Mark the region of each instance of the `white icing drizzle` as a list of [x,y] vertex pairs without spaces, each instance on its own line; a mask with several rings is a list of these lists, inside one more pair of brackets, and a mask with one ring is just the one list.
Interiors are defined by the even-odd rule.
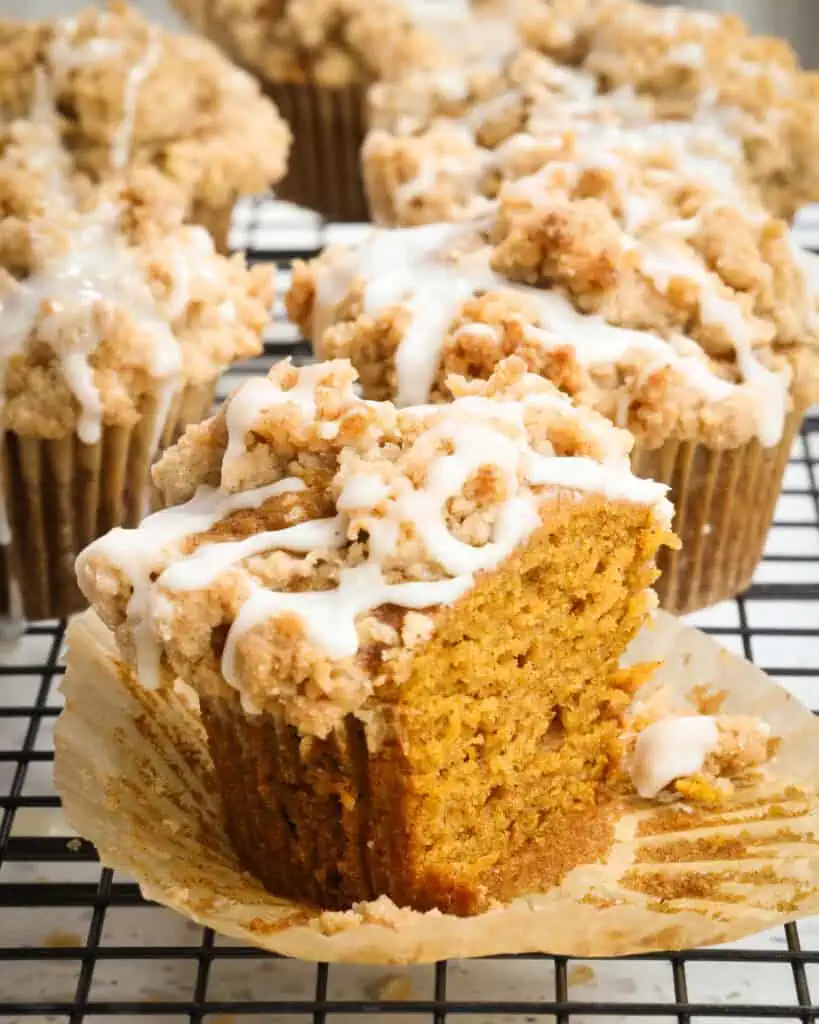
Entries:
[[158,34],[152,27],[149,31],[142,59],[127,70],[125,81],[123,100],[123,117],[112,138],[111,153],[111,165],[115,171],[121,171],[126,167],[130,157],[140,87],[156,66],[162,54],[162,50]]
[[159,653],[150,623],[152,589],[150,576],[160,564],[164,549],[186,537],[205,532],[221,519],[235,511],[257,508],[270,498],[286,493],[304,490],[304,484],[298,479],[288,478],[266,486],[234,494],[227,494],[214,488],[201,487],[189,502],[162,510],[145,518],[138,529],[116,528],[92,543],[77,559],[77,572],[81,574],[95,555],[102,554],[125,573],[134,589],[128,605],[128,618],[135,639],[138,674],[144,685],[154,689],[159,683]]
[[[181,361],[178,343],[158,310],[137,261],[121,240],[115,228],[116,210],[104,203],[88,214],[76,215],[76,226],[69,231],[69,242],[65,252],[44,260],[41,271],[27,279],[0,304],[4,327],[2,343],[3,362],[23,348],[39,315],[38,336],[49,343],[60,358],[65,380],[81,408],[76,432],[84,444],[96,444],[101,437],[102,405],[89,358],[102,340],[101,321],[106,306],[123,306],[131,312],[136,322],[154,341],[153,375],[174,391],[177,385]],[[163,404],[167,405],[174,396],[164,395]]]
[[[92,544],[77,563],[80,574],[92,556],[101,555],[119,567],[134,588],[127,614],[136,641],[138,672],[147,686],[157,685],[161,655],[152,616],[173,614],[168,592],[207,588],[226,573],[238,573],[244,595],[227,636],[222,662],[223,678],[241,690],[237,658],[238,646],[249,631],[279,615],[297,616],[311,644],[332,660],[354,656],[358,649],[357,620],[362,614],[386,603],[417,610],[454,602],[474,585],[476,573],[497,566],[541,524],[541,503],[561,490],[651,505],[659,522],[668,527],[673,511],[662,485],[633,476],[620,435],[608,424],[573,406],[569,399],[531,379],[540,390],[516,400],[465,396],[445,406],[411,408],[404,414],[421,420],[420,431],[401,457],[426,467],[424,483],[415,485],[403,472],[382,480],[364,461],[340,472],[336,516],[234,540],[214,540],[187,556],[177,547],[182,540],[200,534],[236,509],[258,507],[271,496],[303,486],[291,479],[243,493],[201,489],[191,502],[150,516],[135,530],[116,530]],[[273,551],[316,553],[343,548],[352,523],[368,535],[368,554],[363,564],[341,568],[337,587],[326,591],[270,591],[251,572],[246,560]],[[464,542],[453,534],[445,519],[448,502],[462,493],[465,484],[483,467],[493,467],[503,480],[489,540],[481,546]],[[528,418],[547,406],[598,443],[602,459],[556,456],[548,444],[536,451],[527,433]],[[226,418],[244,429],[282,396],[292,396],[305,416],[309,416],[308,381],[316,381],[316,367],[301,371],[297,387],[288,392],[274,391],[260,400],[260,390],[249,381],[231,397]],[[386,567],[396,559],[404,528],[409,525],[443,579],[390,582]],[[150,579],[162,565],[167,566],[153,583]],[[222,465],[234,456],[226,449]]]
[[[105,201],[89,212],[78,212],[61,169],[65,156],[57,125],[53,87],[55,82],[75,67],[110,56],[118,41],[99,36],[77,45],[73,40],[78,27],[75,19],[58,20],[48,56],[52,78],[39,68],[31,116],[40,131],[21,155],[32,169],[49,171],[54,195],[49,197],[49,210],[60,212],[66,225],[64,252],[48,253],[43,240],[34,240],[42,255],[40,271],[25,280],[0,303],[4,326],[0,355],[0,365],[4,368],[8,358],[23,348],[39,315],[38,333],[59,355],[64,377],[80,408],[77,432],[84,444],[96,444],[101,436],[103,406],[89,359],[102,340],[100,329],[105,307],[122,305],[130,311],[138,327],[154,339],[154,361],[150,371],[160,384],[159,412],[154,451],[162,434],[166,416],[179,385],[181,358],[178,343],[154,300],[141,267],[116,230],[117,209]],[[125,118],[117,134],[112,161],[120,169],[118,153],[124,144],[127,152],[138,88],[157,59],[158,36],[152,30],[143,59],[126,76]],[[176,307],[187,296],[186,288],[177,287],[182,275],[176,273],[169,306]]]
[[[106,322],[112,308],[126,309],[138,330],[152,342],[152,360],[147,368],[157,384],[156,424],[150,446],[156,452],[181,381],[181,350],[169,324],[186,310],[196,279],[212,280],[216,272],[214,244],[204,228],[186,227],[179,241],[164,248],[171,264],[172,280],[168,296],[163,301],[155,299],[136,250],[130,248],[117,230],[117,207],[104,201],[88,212],[79,212],[62,169],[66,159],[57,124],[53,85],[73,68],[118,54],[123,46],[118,40],[98,36],[81,43],[73,42],[78,23],[68,19],[57,23],[48,56],[49,76],[43,68],[36,70],[35,91],[30,117],[37,131],[23,136],[17,147],[20,154],[7,151],[6,158],[19,159],[33,171],[45,174],[49,187],[45,214],[54,214],[61,236],[55,251],[50,251],[49,232],[32,235],[40,270],[10,289],[0,302],[4,333],[0,344],[0,380],[4,379],[7,360],[23,349],[36,325],[37,336],[50,344],[59,359],[66,383],[80,407],[76,434],[84,444],[96,444],[101,438],[103,410],[91,357],[105,336]],[[114,136],[111,161],[119,171],[127,162],[139,89],[160,55],[159,35],[151,28],[142,59],[126,73],[123,121]],[[7,544],[12,540],[4,501],[0,499],[0,543]],[[236,311],[228,301],[220,311],[225,320],[235,319]]]
[[[280,405],[292,405],[297,409],[303,421],[314,420],[316,416],[315,387],[327,370],[320,364],[316,364],[301,369],[298,383],[293,389],[283,390],[274,381],[266,377],[247,380],[243,385],[241,401],[233,401],[228,404],[225,419],[228,435],[228,445],[222,464],[222,484],[226,485],[228,476],[236,461],[246,454],[246,436],[265,411]],[[343,398],[353,397],[351,387]],[[327,427],[336,426],[332,422],[322,424]]]
[[[606,322],[601,315],[581,314],[563,292],[515,285],[491,271],[485,249],[453,263],[445,260],[446,249],[474,230],[474,225],[450,224],[373,232],[357,249],[337,254],[335,259],[316,263],[317,304],[328,307],[340,302],[357,279],[364,280],[364,311],[374,314],[400,303],[412,316],[395,354],[397,406],[428,402],[438,369],[445,336],[465,301],[482,290],[493,289],[524,294],[537,305],[540,328],[528,328],[528,335],[546,348],[571,345],[580,364],[589,368],[607,366],[631,350],[651,354],[653,367],[671,366],[706,398],[717,401],[729,397],[738,387],[713,372],[701,347],[692,339],[681,335],[668,340],[648,332],[619,327]],[[699,283],[702,322],[721,326],[735,346],[738,370],[745,384],[757,394],[758,432],[762,444],[775,445],[781,436],[786,412],[789,373],[769,371],[753,354],[751,328],[738,305],[719,293],[720,279],[677,248],[650,248],[632,238],[631,243],[640,253],[642,270],[663,291],[675,275],[689,277]],[[530,192],[535,188],[544,191],[538,175],[514,185]]]
[[637,738],[630,768],[631,778],[636,791],[642,798],[653,799],[674,780],[696,774],[701,771],[708,756],[718,750],[719,734],[716,719],[711,716],[693,715],[663,718],[644,729]]
[[[123,116],[112,137],[110,160],[113,171],[121,171],[127,166],[131,153],[131,145],[140,88],[157,64],[162,52],[159,32],[153,27],[149,27],[144,51],[141,59],[126,69],[123,88]],[[76,19],[69,18],[56,21],[53,40],[48,55],[55,82],[66,75],[73,69],[121,55],[123,47],[121,41],[101,35],[93,37],[82,43],[77,43],[74,38],[79,27]],[[104,27],[108,19],[104,13],[99,16]]]
[[[76,18],[64,18],[54,22],[54,34],[49,50],[48,57],[54,79],[65,76],[73,69],[121,55],[122,44],[117,40],[100,36],[92,37],[82,43],[75,42],[75,38],[79,25]],[[109,20],[107,12],[101,12],[99,18],[103,25]]]

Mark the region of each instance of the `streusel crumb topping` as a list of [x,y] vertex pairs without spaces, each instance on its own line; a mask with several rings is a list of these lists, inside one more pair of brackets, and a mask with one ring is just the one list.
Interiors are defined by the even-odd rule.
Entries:
[[416,69],[446,61],[446,49],[432,30],[418,21],[408,5],[389,0],[274,0],[263,4],[256,0],[175,0],[176,5],[195,26],[225,47],[232,57],[270,81],[312,82],[331,88],[386,79],[398,79]]
[[131,425],[141,416],[144,402],[158,400],[166,410],[183,385],[211,383],[231,361],[258,353],[272,298],[272,277],[268,268],[247,269],[241,256],[227,259],[216,253],[210,236],[200,227],[184,224],[176,190],[151,168],[134,170],[121,182],[93,188],[83,176],[72,175],[73,163],[62,145],[44,80],[34,118],[8,124],[0,134],[0,298],[3,312],[3,427],[25,437],[58,438],[75,431],[86,444],[98,442],[103,425]]
[[282,707],[289,720],[305,732],[324,735],[348,712],[360,712],[377,686],[400,681],[415,648],[434,632],[437,615],[471,589],[478,573],[496,567],[550,519],[558,503],[589,498],[651,506],[659,529],[667,533],[672,512],[662,485],[634,478],[628,465],[629,437],[591,411],[580,409],[540,377],[526,373],[521,359],[503,361],[488,382],[449,381],[453,403],[404,409],[355,397],[353,368],[343,360],[297,369],[284,362],[264,379],[247,381],[212,419],[191,429],[155,466],[154,480],[172,506],[147,518],[136,530],[116,530],[91,545],[78,561],[79,583],[149,687],[181,678],[205,693],[226,683],[237,688],[248,711]]
[[672,435],[730,448],[755,436],[768,446],[778,442],[789,403],[805,404],[819,393],[819,323],[816,286],[809,259],[792,245],[786,223],[769,216],[737,168],[687,145],[660,124],[642,130],[568,131],[553,139],[551,158],[541,171],[502,184],[498,196],[465,222],[375,233],[355,250],[332,249],[308,266],[296,265],[288,308],[324,355],[349,357],[359,369],[366,395],[395,398],[397,404],[446,399],[445,378],[450,371],[485,378],[503,355],[518,354],[529,366],[655,447]]
[[153,167],[175,185],[189,206],[221,207],[233,202],[237,195],[261,192],[284,175],[290,138],[288,128],[252,77],[232,66],[212,44],[197,38],[173,35],[146,21],[136,10],[117,3],[104,10],[86,9],[71,18],[52,21],[0,21],[0,115],[7,121],[28,117],[35,103],[38,76],[46,78],[58,110],[61,139],[74,167],[96,181],[132,167]]
[[[600,95],[595,79],[583,71],[561,67],[532,51],[520,50],[507,62],[501,75],[493,75],[486,69],[477,70],[462,97],[442,73],[415,76],[403,87],[384,84],[372,89],[373,122],[363,150],[364,175],[375,219],[387,225],[403,226],[457,219],[480,212],[505,182],[535,173],[552,162],[578,158],[604,162],[607,149],[629,150],[633,158],[656,161],[656,150],[672,151],[664,157],[699,179],[736,179],[737,186],[752,195],[753,187],[738,143],[716,125],[656,119],[652,101],[638,96],[628,86]],[[437,93],[413,92],[412,84],[419,81],[437,84]],[[405,106],[405,113],[396,115],[396,104]]]
[[771,209],[790,217],[801,205],[819,196],[819,171],[814,160],[819,134],[816,76],[803,72],[790,46],[783,40],[752,35],[740,17],[654,6],[633,0],[554,0],[550,4],[533,3],[522,25],[523,38],[531,45],[559,61],[574,64],[595,76],[604,92],[626,86],[653,100],[658,117],[717,124],[742,143],[753,175]]

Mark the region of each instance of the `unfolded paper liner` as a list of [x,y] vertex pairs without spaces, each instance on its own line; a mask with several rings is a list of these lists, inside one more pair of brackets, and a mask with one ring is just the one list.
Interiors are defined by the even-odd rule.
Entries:
[[227,936],[285,955],[332,962],[415,963],[447,958],[538,951],[579,957],[606,956],[706,945],[733,940],[794,918],[819,912],[819,766],[819,727],[810,712],[756,668],[722,649],[715,641],[663,614],[635,640],[631,660],[666,660],[653,686],[665,686],[682,705],[699,683],[726,693],[724,711],[762,716],[782,742],[765,779],[743,789],[719,812],[633,801],[622,807],[611,852],[605,863],[576,867],[558,887],[467,918],[397,908],[384,897],[344,912],[326,912],[271,895],[240,867],[224,832],[211,761],[195,701],[187,687],[164,695],[144,690],[118,660],[110,633],[90,611],[69,629],[70,657],[63,687],[67,703],[55,731],[55,779],[69,823],[95,844],[104,865],[133,875],[145,896]]
[[669,441],[657,449],[649,450],[637,445],[631,460],[636,475],[668,484],[675,509],[674,529],[683,544],[680,550],[662,549],[657,562],[663,573],[655,586],[663,609],[676,614],[685,614],[735,596],[749,587],[764,550],[793,442],[804,420],[805,408],[796,409],[787,416],[781,443],[766,449],[755,439],[734,449],[719,450],[694,442]]
[[276,196],[317,211],[329,219],[347,222],[368,221],[368,216],[360,164],[360,152],[365,133],[365,89],[359,85],[328,89],[314,84],[263,81],[263,87],[292,129],[293,143],[286,176],[275,188]]
[[147,399],[134,426],[104,426],[99,443],[86,445],[74,434],[58,439],[26,438],[6,430],[2,445],[5,499],[10,531],[10,544],[3,549],[2,567],[5,571],[1,588],[4,594],[11,593],[15,581],[19,588],[23,614],[30,620],[63,617],[88,606],[77,586],[74,568],[76,557],[91,541],[116,526],[135,526],[145,514],[150,496],[150,468],[158,451],[173,443],[188,424],[202,420],[212,408],[215,381],[182,388],[168,411],[157,445],[161,407],[156,395]]

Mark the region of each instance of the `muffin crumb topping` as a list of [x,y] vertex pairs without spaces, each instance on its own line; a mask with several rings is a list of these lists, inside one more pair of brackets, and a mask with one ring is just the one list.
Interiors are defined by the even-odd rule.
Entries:
[[238,390],[214,419],[192,430],[157,463],[154,480],[174,506],[147,518],[137,530],[116,530],[91,545],[77,562],[81,588],[119,638],[147,686],[177,675],[202,688],[218,678],[237,688],[248,711],[282,701],[290,721],[322,736],[347,712],[360,710],[375,687],[399,673],[410,651],[433,634],[437,615],[472,588],[477,573],[497,566],[549,519],[551,502],[574,501],[584,495],[651,506],[660,529],[667,533],[672,511],[662,486],[633,477],[628,464],[629,438],[590,410],[580,410],[543,379],[527,373],[520,359],[503,362],[487,383],[450,381],[455,400],[449,405],[401,409],[356,398],[350,364],[333,362],[300,369],[280,364],[264,382],[252,381]]

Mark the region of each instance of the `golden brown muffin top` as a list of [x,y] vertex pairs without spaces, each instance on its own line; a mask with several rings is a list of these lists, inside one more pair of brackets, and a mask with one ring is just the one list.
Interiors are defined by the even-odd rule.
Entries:
[[284,175],[290,138],[288,127],[251,77],[232,66],[213,45],[198,38],[172,35],[145,20],[136,10],[117,3],[105,10],[85,9],[72,18],[50,21],[0,21],[0,116],[7,121],[28,116],[35,101],[38,74],[46,79],[60,116],[60,135],[75,167],[96,181],[131,167],[153,167],[177,187],[187,204],[221,207],[233,202],[237,195],[261,192]]
[[85,443],[96,443],[103,425],[130,425],[140,418],[147,400],[168,404],[180,387],[212,382],[230,362],[258,353],[272,298],[272,276],[268,268],[247,269],[241,256],[226,259],[217,253],[205,229],[183,223],[177,192],[151,168],[132,171],[126,181],[93,188],[83,176],[71,176],[72,160],[64,148],[45,96],[34,119],[12,122],[0,131],[0,307],[2,311],[3,427],[25,437],[58,438],[75,431]]
[[351,358],[361,373],[366,395],[393,398],[399,403],[446,399],[445,378],[451,372],[486,378],[503,355],[519,354],[533,372],[541,373],[654,448],[670,437],[699,439],[718,447],[732,447],[756,436],[766,445],[778,443],[787,407],[815,399],[819,385],[819,322],[814,264],[792,245],[786,224],[770,216],[736,169],[707,153],[696,153],[663,124],[650,129],[569,131],[555,137],[544,169],[502,184],[499,196],[463,222],[375,233],[357,249],[332,248],[308,266],[296,265],[289,300],[290,312],[326,355]]
[[425,134],[438,117],[457,122],[457,133],[470,137],[490,164],[499,149],[522,133],[539,139],[577,123],[646,124],[653,120],[682,124],[693,135],[717,136],[738,146],[749,166],[751,176],[772,211],[789,219],[802,204],[819,197],[819,174],[814,157],[819,141],[819,76],[805,73],[785,42],[751,35],[739,18],[650,6],[630,0],[531,0],[521,30],[523,45],[504,56],[500,51],[447,68],[420,69],[401,82],[375,85],[369,96],[371,127],[397,136]]
[[432,26],[423,26],[409,5],[393,0],[220,0],[175,0],[176,5],[195,27],[224,46],[233,58],[273,82],[312,82],[331,88],[400,77],[417,68],[438,64],[446,59],[446,52]]
[[473,586],[476,574],[499,565],[554,513],[557,503],[587,495],[651,507],[659,531],[667,532],[672,511],[662,485],[637,479],[628,466],[629,437],[591,411],[580,409],[543,379],[525,373],[521,360],[508,360],[484,383],[451,380],[452,404],[404,409],[357,398],[351,364],[339,361],[297,369],[285,363],[239,388],[214,418],[191,429],[156,465],[153,478],[171,507],[146,519],[136,530],[115,530],[89,547],[77,562],[80,585],[148,686],[181,678],[203,693],[236,686],[250,712],[278,707],[304,732],[325,735],[347,712],[361,713],[374,689],[407,673],[413,648],[433,634],[437,611],[453,604]]
[[583,71],[557,65],[550,59],[525,48],[506,61],[499,76],[485,68],[473,68],[460,89],[457,75],[440,72],[413,76],[402,86],[385,83],[371,89],[372,128],[363,148],[363,169],[374,217],[380,223],[403,226],[457,219],[481,211],[503,182],[531,174],[553,161],[566,159],[567,139],[576,139],[570,158],[602,161],[607,148],[627,149],[647,160],[664,148],[692,174],[738,178],[749,192],[753,187],[737,141],[713,125],[656,119],[652,102],[625,88],[604,95],[598,92],[595,79]]
[[653,6],[634,0],[553,0],[549,3],[533,2],[520,30],[525,42],[561,62],[577,65],[594,76],[604,92],[626,86],[653,100],[659,118],[692,119],[719,126],[742,143],[756,179],[772,209],[789,218],[803,204],[819,196],[819,171],[814,157],[819,139],[819,77],[802,71],[796,56],[785,40],[752,35],[738,16]]

